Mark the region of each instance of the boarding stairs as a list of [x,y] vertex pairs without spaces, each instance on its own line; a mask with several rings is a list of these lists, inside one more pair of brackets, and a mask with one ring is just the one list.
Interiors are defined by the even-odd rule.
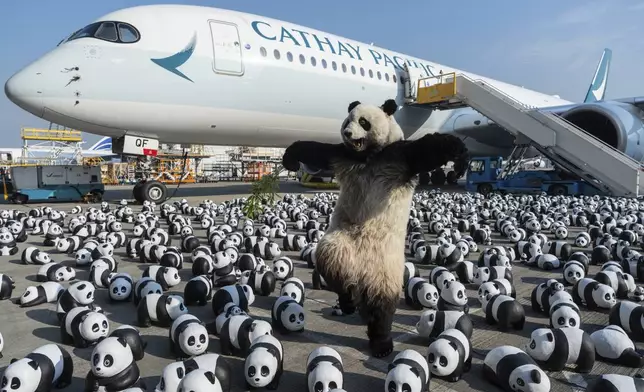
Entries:
[[601,191],[613,196],[636,197],[644,193],[644,182],[641,178],[644,172],[640,163],[562,118],[554,114],[530,107],[518,101],[481,79],[474,79],[462,74],[450,73],[427,78],[419,78],[415,96],[407,97],[407,104],[441,110],[470,106],[515,136],[515,145],[530,145],[558,166],[578,176]]

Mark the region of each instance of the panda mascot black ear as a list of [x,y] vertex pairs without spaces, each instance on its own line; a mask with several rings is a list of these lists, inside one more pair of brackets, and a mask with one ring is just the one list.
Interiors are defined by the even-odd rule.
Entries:
[[361,102],[359,101],[355,101],[351,103],[350,103],[348,107],[348,111],[349,113],[357,106],[361,104]]
[[381,108],[386,114],[390,116],[394,114],[397,110],[398,108],[398,104],[392,99],[390,99],[385,101]]

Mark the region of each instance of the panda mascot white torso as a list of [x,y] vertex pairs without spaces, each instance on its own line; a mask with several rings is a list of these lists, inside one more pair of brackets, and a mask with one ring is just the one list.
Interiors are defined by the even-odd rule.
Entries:
[[86,307],[75,307],[65,314],[61,323],[61,332],[62,342],[66,344],[72,343],[76,348],[85,348],[103,338],[108,336],[109,330],[109,323],[106,316],[102,313],[93,311]]
[[19,360],[13,360],[4,371],[2,378],[3,382],[1,388],[8,391],[50,391],[53,387],[61,389],[71,385],[74,369],[74,365],[70,354],[61,346],[54,344],[46,344],[31,352],[23,358]]
[[489,351],[484,359],[483,370],[483,377],[488,381],[506,391],[512,391],[520,389],[524,391],[535,392],[550,392],[551,388],[550,380],[546,373],[542,370],[530,356],[523,351],[513,346],[504,345],[496,347]]
[[265,388],[269,390],[277,390],[283,371],[283,347],[280,341],[271,335],[264,335],[255,339],[249,348],[249,352],[244,361],[244,374],[247,389]]
[[310,353],[307,359],[306,373],[308,392],[326,391],[343,387],[344,374],[342,358],[336,350],[326,346],[322,346],[315,349]]
[[616,325],[610,325],[594,332],[590,335],[596,350],[596,357],[602,361],[628,367],[639,368],[644,366],[644,356],[637,351],[633,342],[622,328]]
[[140,372],[132,351],[125,339],[113,336],[102,340],[94,347],[90,357],[90,370],[87,374],[85,382],[85,391],[98,391],[101,387],[108,391],[120,391],[132,387],[141,386]]
[[439,311],[431,309],[433,310],[427,310],[422,313],[419,320],[416,325],[417,330],[419,335],[428,338],[434,338],[444,331],[452,328],[457,329],[470,339],[473,332],[473,326],[470,316],[461,311]]
[[225,355],[237,355],[244,356],[253,341],[260,336],[267,335],[272,335],[273,330],[270,324],[263,320],[256,320],[245,314],[230,316],[223,324],[219,334],[221,350],[221,353]]
[[411,349],[407,349],[396,355],[388,368],[388,372],[385,379],[385,391],[427,392],[429,386],[431,373],[426,359],[416,351]]
[[448,329],[440,334],[429,346],[427,353],[427,358],[428,364],[433,375],[451,382],[458,382],[463,374],[471,369],[472,353],[471,343],[467,337],[460,331],[456,329]]
[[195,316],[190,314],[183,314],[176,319],[172,324],[169,336],[172,344],[173,352],[178,359],[182,359],[204,354],[208,348],[209,342],[209,335],[204,324]]
[[526,353],[542,365],[543,369],[553,371],[563,371],[567,364],[576,364],[575,372],[580,373],[588,373],[592,370],[595,360],[595,346],[590,336],[583,330],[576,328],[562,328],[558,329],[538,328],[532,332],[531,339],[525,348]]
[[178,392],[180,383],[186,375],[196,369],[201,369],[213,372],[215,376],[221,385],[222,391],[226,392],[230,391],[230,387],[232,374],[230,365],[226,358],[217,354],[207,353],[182,361],[174,362],[165,366],[158,384],[156,385],[155,392]]
[[[286,169],[298,171],[301,163],[319,169],[333,170],[342,189],[334,207],[333,216],[325,233],[319,240],[315,252],[316,268],[332,290],[338,294],[342,311],[348,314],[358,309],[367,326],[371,352],[375,357],[384,357],[393,351],[393,342],[390,336],[393,316],[398,303],[405,259],[405,242],[409,212],[419,173],[430,171],[466,154],[465,144],[458,137],[437,133],[428,134],[417,140],[405,142],[403,133],[393,116],[399,106],[394,100],[387,100],[381,107],[355,102],[349,104],[348,115],[341,127],[342,144],[328,144],[300,140],[288,146],[281,161]],[[364,233],[356,239],[354,233]],[[363,268],[366,262],[370,268]]]

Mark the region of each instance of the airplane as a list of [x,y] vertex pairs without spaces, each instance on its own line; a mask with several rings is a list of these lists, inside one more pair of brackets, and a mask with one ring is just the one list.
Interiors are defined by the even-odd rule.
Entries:
[[[110,160],[118,155],[112,152],[112,137],[103,137],[88,149],[81,151],[83,157],[100,157]],[[0,148],[0,160],[7,161],[13,161],[20,160],[23,154],[23,148]],[[44,154],[50,154],[57,153],[56,148],[47,146],[40,146],[36,147],[30,147],[31,153]],[[64,151],[59,156],[65,157],[70,154]]]
[[[644,158],[644,148],[638,140],[644,131],[642,120],[644,97],[604,101],[611,51],[605,52],[584,102],[578,103],[454,68],[288,22],[247,13],[208,7],[181,5],[150,5],[122,9],[100,17],[67,37],[49,52],[13,75],[5,84],[5,93],[16,105],[37,116],[61,125],[112,138],[114,153],[156,155],[159,143],[178,143],[285,147],[297,140],[315,140],[332,143],[341,142],[339,129],[349,102],[358,100],[378,105],[392,97],[401,105],[395,116],[407,139],[412,140],[434,132],[450,133],[463,139],[472,155],[506,155],[513,149],[514,136],[471,108],[438,111],[404,104],[408,80],[455,72],[483,81],[531,107],[556,114],[637,160]],[[164,201],[167,191],[164,184],[146,179],[134,186],[133,195],[136,200]],[[309,172],[316,172],[315,168],[302,167]]]

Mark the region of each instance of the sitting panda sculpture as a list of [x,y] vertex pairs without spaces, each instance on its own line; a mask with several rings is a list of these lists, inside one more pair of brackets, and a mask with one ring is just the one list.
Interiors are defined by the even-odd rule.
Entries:
[[73,361],[69,353],[62,347],[56,344],[46,344],[36,349],[28,354],[20,360],[12,359],[2,376],[2,383],[1,387],[3,391],[26,391],[31,392],[46,391],[50,391],[53,387],[59,389],[65,388],[71,384],[74,370],[74,366]]
[[411,349],[407,349],[397,354],[388,367],[388,372],[385,379],[385,391],[397,391],[420,392],[428,391],[431,373],[426,359],[421,354],[416,351]]
[[472,348],[469,338],[460,331],[456,329],[448,329],[440,334],[436,339],[431,342],[428,349],[427,360],[428,364],[433,375],[451,382],[458,382],[463,374],[471,369],[472,353]]
[[247,388],[253,390],[260,388],[265,388],[269,390],[277,390],[283,371],[284,350],[281,342],[272,335],[262,335],[254,340],[249,348],[249,352],[244,361],[244,374]]
[[[334,219],[330,221],[324,235],[318,242],[315,252],[315,267],[333,291],[337,293],[343,314],[352,314],[358,309],[367,326],[370,349],[375,357],[389,356],[393,349],[391,334],[393,316],[399,300],[400,284],[403,280],[405,256],[405,239],[408,219],[400,219],[401,214],[408,215],[417,180],[417,173],[430,171],[464,155],[467,151],[464,144],[458,137],[437,133],[428,134],[417,140],[405,142],[403,133],[393,116],[399,105],[391,98],[380,107],[355,101],[349,105],[347,118],[343,121],[341,129],[342,144],[330,144],[308,141],[297,141],[286,149],[282,159],[283,166],[288,170],[298,171],[301,163],[319,169],[334,170],[338,183],[342,184],[340,196],[334,208]],[[358,224],[353,217],[361,217]]]

